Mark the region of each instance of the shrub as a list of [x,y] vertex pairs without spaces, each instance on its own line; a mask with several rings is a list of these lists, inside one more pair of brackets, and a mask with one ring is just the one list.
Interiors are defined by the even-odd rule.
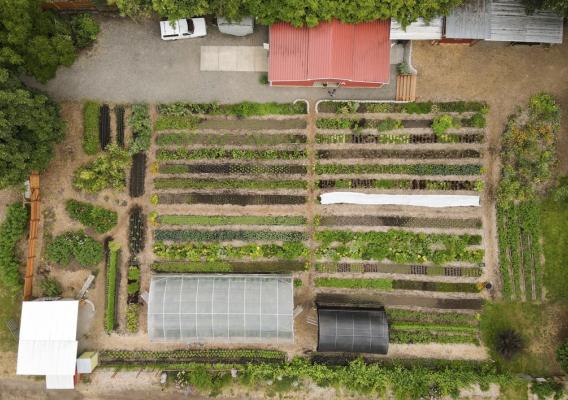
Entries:
[[132,106],[132,112],[129,121],[129,125],[133,133],[133,139],[129,146],[129,150],[130,154],[134,154],[148,150],[151,144],[152,128],[148,107],[146,104],[136,104]]
[[297,278],[293,280],[293,284],[295,288],[299,288],[303,286],[303,282],[302,279],[298,278]]
[[74,258],[80,266],[87,267],[91,267],[95,266],[103,260],[103,248],[100,243],[81,231],[69,231],[58,236],[47,245],[46,254],[46,258],[51,261],[63,266],[69,265]]
[[471,118],[469,122],[469,125],[476,128],[485,128],[486,126],[486,115],[488,111],[489,110],[485,107],[480,111],[475,113]]
[[560,383],[552,381],[547,381],[543,382],[533,382],[531,385],[531,392],[537,396],[538,400],[544,400],[551,399],[558,400],[562,399],[564,392],[564,386]]
[[498,332],[495,338],[495,349],[503,358],[507,360],[511,360],[515,356],[522,350],[523,346],[523,342],[522,338],[518,332],[512,329],[505,329],[499,332]]
[[17,244],[23,237],[28,224],[28,211],[19,201],[8,206],[6,210],[6,216],[4,221],[0,227],[0,278],[5,285],[12,288],[18,289],[21,284],[21,278],[19,270],[20,263],[17,256]]
[[568,340],[564,340],[566,341],[556,350],[556,358],[562,369],[567,373],[568,373]]
[[71,18],[70,24],[74,45],[78,48],[84,48],[88,46],[96,40],[97,36],[100,31],[100,27],[98,23],[94,20],[90,14],[83,13],[75,16]]
[[400,129],[404,128],[403,124],[401,120],[396,120],[388,118],[388,119],[380,121],[377,126],[377,130],[380,132],[384,132],[386,131]]
[[60,284],[55,278],[49,278],[45,277],[40,283],[40,287],[44,297],[59,297],[63,292],[62,288]]
[[99,127],[100,105],[99,103],[89,101],[84,104],[83,113],[83,148],[86,154],[93,155],[99,151]]
[[77,220],[87,227],[91,227],[98,233],[103,233],[115,227],[117,223],[118,217],[116,212],[84,202],[71,199],[66,202],[66,210],[71,218]]
[[113,189],[117,190],[125,188],[126,178],[126,169],[131,165],[131,158],[127,151],[121,148],[116,144],[111,144],[107,146],[106,151],[99,155],[94,161],[82,166],[75,171],[73,181],[73,185],[75,189],[89,192],[99,192],[106,189]]
[[414,73],[413,72],[409,64],[405,62],[402,62],[397,65],[397,70],[399,75],[411,75]]
[[447,114],[443,115],[434,117],[432,124],[432,128],[436,136],[439,137],[445,134],[447,130],[456,127],[453,117]]
[[267,85],[269,84],[268,75],[267,73],[262,73],[259,78],[259,83],[262,85]]

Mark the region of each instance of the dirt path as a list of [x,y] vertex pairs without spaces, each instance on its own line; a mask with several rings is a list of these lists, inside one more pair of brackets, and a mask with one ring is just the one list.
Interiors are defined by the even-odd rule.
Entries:
[[[531,95],[544,91],[551,93],[556,97],[562,110],[568,109],[568,67],[566,63],[568,56],[568,34],[565,33],[564,44],[548,48],[519,46],[511,47],[501,43],[481,42],[472,47],[455,45],[445,46],[433,46],[426,42],[414,42],[413,62],[419,73],[417,88],[418,100],[482,100],[487,102],[490,108],[488,117],[487,138],[487,196],[481,200],[491,204],[484,208],[484,219],[486,247],[486,280],[493,282],[499,281],[495,202],[495,191],[500,172],[500,167],[498,155],[501,135],[508,117],[519,106],[524,106]],[[565,111],[562,116],[558,150],[559,162],[558,170],[562,174],[568,172],[568,115]]]

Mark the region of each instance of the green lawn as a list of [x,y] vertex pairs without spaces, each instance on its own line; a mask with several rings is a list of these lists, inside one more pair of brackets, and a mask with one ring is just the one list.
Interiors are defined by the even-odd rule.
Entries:
[[17,347],[17,341],[11,334],[7,328],[6,323],[9,319],[13,319],[19,325],[19,316],[21,308],[21,294],[20,290],[14,291],[10,289],[0,282],[0,351],[15,351]]
[[544,243],[544,254],[545,258],[544,275],[544,284],[547,290],[547,296],[549,300],[554,301],[568,302],[568,204],[555,202],[548,198],[541,206],[541,221]]

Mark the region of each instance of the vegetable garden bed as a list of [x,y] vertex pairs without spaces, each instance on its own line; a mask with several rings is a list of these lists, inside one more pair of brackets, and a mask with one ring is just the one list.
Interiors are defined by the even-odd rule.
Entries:
[[145,217],[142,210],[139,206],[135,206],[130,210],[129,225],[129,249],[131,253],[131,256],[135,256],[140,252],[144,250],[145,244]]
[[459,190],[472,191],[482,186],[481,181],[463,180],[436,180],[414,179],[398,179],[394,180],[390,179],[321,179],[316,182],[320,189],[381,189],[436,190]]
[[458,219],[446,218],[439,218],[395,216],[366,215],[358,216],[338,216],[333,215],[329,216],[318,216],[317,221],[320,226],[390,226],[436,228],[465,228],[478,229],[482,226],[480,218],[463,218]]
[[103,104],[100,109],[99,135],[99,141],[101,150],[104,150],[111,140],[110,115],[110,110],[108,104]]
[[236,240],[243,241],[300,241],[307,240],[307,235],[303,232],[265,231],[219,230],[212,231],[208,230],[154,230],[154,239],[158,241],[191,241],[198,242],[221,241],[232,241]]
[[[316,143],[319,144],[423,144],[448,143],[434,134],[413,134],[409,133],[391,134],[384,133],[378,134],[371,134],[354,132],[350,134],[326,134],[320,133],[316,134]],[[461,133],[459,134],[447,134],[452,143],[462,143],[469,144],[482,143],[484,139],[484,135],[479,133]]]
[[261,190],[284,189],[296,189],[303,190],[307,189],[307,182],[302,180],[240,180],[230,179],[224,180],[216,179],[195,179],[173,178],[158,178],[154,180],[154,189],[248,189]]
[[181,174],[185,173],[202,174],[270,174],[278,175],[283,174],[307,174],[307,166],[303,165],[293,165],[289,164],[279,165],[255,164],[173,164],[165,163],[159,165],[159,173],[166,174]]
[[475,164],[461,164],[457,165],[445,164],[392,164],[388,165],[378,164],[317,164],[315,170],[316,174],[390,174],[421,175],[480,175],[482,171],[481,165]]
[[306,196],[292,195],[284,195],[268,194],[264,195],[256,194],[213,194],[191,193],[182,193],[178,194],[168,193],[161,193],[157,195],[159,204],[228,204],[244,206],[255,205],[290,205],[303,204],[307,201]]
[[124,118],[125,114],[125,110],[123,106],[116,106],[114,109],[116,120],[116,141],[119,146],[123,148],[125,147],[124,133],[125,129]]
[[421,102],[399,103],[390,103],[384,102],[380,103],[348,101],[341,102],[323,101],[318,104],[318,113],[332,113],[347,114],[356,112],[359,113],[396,113],[419,114],[428,114],[434,112],[456,112],[460,113],[469,112],[477,112],[481,111],[486,107],[486,103],[478,102],[455,101],[453,102]]
[[465,277],[478,277],[482,275],[482,268],[478,267],[468,267],[447,265],[441,266],[413,264],[413,265],[382,263],[352,263],[341,262],[337,263],[317,263],[314,269],[318,272],[327,273],[389,273],[417,275],[440,276]]
[[296,261],[281,261],[271,262],[255,261],[254,263],[248,262],[231,262],[226,261],[222,262],[156,262],[150,267],[153,271],[161,273],[244,273],[288,273],[298,271],[303,271],[306,267],[305,263]]
[[238,146],[243,145],[255,145],[260,146],[286,144],[305,144],[307,140],[306,134],[266,134],[260,133],[250,134],[218,133],[170,133],[159,135],[156,139],[157,146],[180,145],[202,145],[215,146],[234,145]]
[[335,149],[327,150],[317,150],[317,157],[321,159],[341,159],[345,158],[349,159],[358,158],[373,158],[371,159],[381,158],[421,159],[445,159],[468,158],[480,158],[480,151],[471,149],[461,150],[408,150],[386,149]]
[[320,277],[315,279],[315,287],[333,288],[356,289],[398,290],[417,290],[422,291],[453,292],[479,293],[480,289],[475,283],[451,282],[439,282],[384,279],[380,278],[374,279],[344,278],[330,277]]
[[174,149],[159,149],[156,153],[156,159],[161,161],[174,160],[194,160],[205,159],[209,160],[220,159],[247,160],[287,160],[302,159],[306,158],[306,154],[304,150],[247,150],[235,149],[213,148],[192,149],[180,148]]
[[133,160],[130,173],[130,196],[134,198],[140,197],[144,194],[145,190],[144,185],[145,180],[146,160],[146,154],[142,152],[138,152],[132,156],[132,160]]
[[270,119],[256,120],[247,119],[245,120],[208,120],[200,121],[197,126],[201,129],[233,130],[266,130],[273,129],[284,130],[305,129],[307,125],[306,119],[300,119],[268,120]]
[[217,216],[201,215],[161,215],[156,218],[158,223],[172,225],[206,225],[210,226],[218,225],[222,226],[227,225],[304,225],[308,222],[304,216],[248,216],[244,215],[232,216],[215,215]]
[[120,264],[120,248],[118,244],[112,241],[112,238],[107,238],[104,243],[105,253],[106,275],[106,288],[105,293],[106,295],[104,328],[107,333],[111,333],[115,328],[118,303],[117,303],[119,287],[118,283],[120,280],[120,272],[119,268]]

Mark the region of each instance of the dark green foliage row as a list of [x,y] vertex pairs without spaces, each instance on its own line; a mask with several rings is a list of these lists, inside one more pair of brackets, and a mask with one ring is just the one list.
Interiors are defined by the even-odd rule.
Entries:
[[81,267],[94,267],[102,261],[103,257],[103,245],[83,232],[84,231],[68,231],[58,236],[48,243],[46,251],[46,258],[50,261],[54,262],[62,266],[68,266],[74,259]]
[[439,282],[430,282],[403,280],[381,279],[341,278],[329,277],[331,278],[315,278],[315,287],[327,287],[353,289],[366,289],[393,290],[399,289],[410,290],[449,292],[461,292],[476,293],[480,291],[475,284],[471,283]]
[[241,118],[252,116],[275,115],[282,115],[305,114],[307,110],[305,102],[300,101],[294,104],[290,103],[264,103],[244,102],[233,104],[201,103],[183,103],[161,104],[158,107],[159,113],[163,115],[180,116],[185,116],[195,114],[218,115],[234,115]]
[[155,125],[155,131],[161,131],[171,129],[194,129],[198,126],[201,121],[201,119],[192,115],[187,116],[165,115],[160,115],[157,119]]
[[416,332],[400,331],[392,328],[389,333],[389,338],[390,342],[400,344],[423,344],[428,343],[451,344],[457,344],[466,343],[479,344],[479,340],[475,335],[461,334],[449,334],[451,335],[428,332]]
[[40,282],[40,287],[42,292],[42,296],[47,297],[58,297],[62,294],[63,290],[60,283],[54,278],[44,277]]
[[212,231],[190,230],[154,230],[154,239],[158,241],[170,240],[171,241],[191,241],[195,242],[214,241],[230,241],[234,240],[247,241],[300,241],[307,240],[307,235],[303,232],[258,231],[228,231],[220,230]]
[[[396,134],[389,134],[383,133],[379,134],[369,133],[358,133],[355,130],[354,133],[344,134],[316,134],[316,144],[337,144],[348,143],[359,144],[363,146],[367,144],[416,144],[444,142],[434,135],[424,134],[410,134],[406,133]],[[470,133],[466,134],[445,134],[446,142],[455,143],[481,143],[483,140],[483,134],[477,133]]]
[[89,101],[84,104],[83,111],[83,149],[87,155],[95,155],[99,150],[99,129],[100,103]]
[[70,217],[80,222],[87,227],[93,228],[98,233],[103,233],[115,227],[117,223],[118,217],[117,212],[109,210],[102,207],[95,206],[89,203],[71,199],[66,202],[66,210]]
[[[325,230],[316,232],[315,239],[320,242],[316,252],[318,257],[330,258],[335,261],[346,258],[381,261],[387,259],[397,263],[420,263],[431,262],[438,264],[459,261],[479,263],[483,260],[483,250],[475,250],[467,249],[468,246],[480,244],[482,238],[478,235],[460,235],[416,233],[392,229],[386,232],[358,232]],[[443,249],[432,250],[433,245],[442,246]]]
[[289,261],[271,261],[263,262],[259,261],[249,262],[222,262],[218,261],[212,262],[193,262],[156,262],[151,265],[151,269],[156,272],[167,273],[223,273],[227,272],[240,273],[287,273],[295,271],[301,271],[305,270],[305,265],[303,262]]
[[475,164],[452,165],[444,164],[399,164],[393,165],[369,164],[365,165],[333,164],[317,164],[315,169],[317,174],[396,174],[419,175],[477,175],[481,174],[482,169],[481,165]]
[[349,289],[367,289],[390,290],[393,288],[393,281],[390,279],[367,279],[345,278],[316,278],[314,281],[315,286],[318,287],[344,288]]
[[252,164],[203,164],[199,165],[191,164],[160,164],[159,168],[159,172],[163,174],[201,173],[236,174],[305,174],[307,171],[307,167],[303,165],[274,165]]
[[269,258],[289,260],[297,260],[308,256],[308,248],[301,242],[285,242],[281,245],[275,244],[257,244],[255,243],[242,246],[223,245],[218,243],[193,243],[175,244],[169,245],[162,242],[156,242],[153,247],[153,252],[157,257],[169,260],[216,261],[226,259],[234,259],[236,260],[246,258],[254,259],[259,258]]
[[23,239],[26,230],[28,225],[28,210],[20,202],[16,202],[7,206],[4,222],[0,226],[0,278],[3,284],[10,288],[19,289],[21,285],[21,278],[19,270],[20,265],[20,261],[17,256],[17,246],[19,241]]
[[387,315],[390,322],[395,322],[399,323],[408,322],[414,322],[426,324],[434,324],[443,326],[447,324],[458,324],[461,326],[477,326],[478,322],[474,315],[454,312],[427,312],[404,309],[388,308],[387,310]]
[[256,205],[280,205],[305,204],[307,197],[303,195],[271,194],[233,194],[233,193],[218,195],[219,194],[197,193],[161,193],[156,196],[156,204],[220,204],[218,205],[230,204],[243,206]]
[[210,159],[228,159],[263,160],[276,160],[281,159],[285,160],[298,159],[302,159],[306,158],[306,154],[304,150],[250,150],[230,149],[216,148],[194,149],[178,148],[174,150],[161,149],[156,152],[156,158],[161,161],[168,160],[187,160]]
[[181,225],[305,225],[307,221],[305,217],[301,216],[249,216],[245,215],[233,216],[227,216],[181,215],[161,215],[156,219],[160,224]]
[[275,350],[245,349],[205,349],[201,350],[185,350],[163,351],[121,350],[105,350],[100,353],[100,360],[103,365],[119,361],[144,364],[147,363],[170,362],[202,362],[219,363],[224,362],[228,363],[249,362],[282,362],[286,361],[286,353]]
[[315,224],[319,226],[356,226],[360,225],[365,226],[388,226],[411,227],[430,227],[443,229],[448,228],[465,228],[478,229],[482,227],[481,219],[477,218],[448,218],[420,217],[397,215],[393,216],[376,214],[374,215],[351,215],[347,216],[331,215],[319,215],[315,217]]
[[412,290],[426,291],[449,292],[480,293],[480,288],[477,284],[473,283],[449,282],[428,282],[405,280],[395,280],[392,285],[393,289]]
[[132,255],[135,255],[142,251],[143,251],[145,243],[145,217],[140,207],[136,206],[130,210],[129,221],[129,249]]
[[[341,272],[346,273],[374,273],[378,272],[382,273],[415,274],[415,266],[411,265],[384,263],[386,264],[374,263],[345,263],[330,262],[326,263],[316,263],[316,272],[331,273]],[[424,275],[431,276],[453,276],[480,277],[482,274],[482,268],[476,267],[458,267],[428,266],[420,265],[419,267],[425,272]],[[460,270],[459,274],[456,270]]]
[[156,178],[154,181],[154,187],[157,189],[252,189],[259,190],[282,189],[307,189],[307,182],[300,180],[239,180],[193,179]]
[[116,144],[109,144],[104,152],[98,155],[96,159],[80,167],[74,172],[73,181],[73,186],[75,189],[87,192],[99,192],[106,189],[120,190],[124,188],[126,183],[126,169],[131,165],[131,158],[127,151],[123,149]]
[[105,311],[104,328],[106,332],[110,334],[114,329],[115,323],[115,319],[117,287],[117,277],[119,265],[120,248],[115,242],[109,242],[109,251],[106,268],[106,296]]
[[401,103],[356,103],[357,107],[346,107],[346,102],[320,102],[318,112],[327,112],[346,113],[338,111],[345,110],[352,112],[363,113],[399,113],[422,114],[428,114],[434,111],[443,112],[456,112],[460,113],[467,112],[480,112],[486,105],[480,102],[457,101],[453,102],[423,102]]
[[148,150],[151,144],[152,129],[152,125],[147,104],[136,104],[132,106],[132,112],[128,122],[133,134],[133,139],[129,145],[129,153],[134,154]]
[[362,182],[358,179],[354,180],[350,179],[340,179],[338,180],[322,180],[318,181],[318,185],[322,188],[332,187],[336,189],[352,189],[363,188],[386,189],[399,189],[442,190],[474,190],[478,181],[456,181],[418,180],[400,180],[378,179],[369,179]]
[[155,143],[159,146],[178,145],[207,145],[212,146],[235,145],[254,145],[258,146],[265,145],[292,144],[302,144],[306,143],[307,139],[306,135],[300,133],[296,134],[264,134],[260,133],[256,134],[249,133],[245,134],[221,133],[210,134],[190,133],[166,133],[158,136]]

